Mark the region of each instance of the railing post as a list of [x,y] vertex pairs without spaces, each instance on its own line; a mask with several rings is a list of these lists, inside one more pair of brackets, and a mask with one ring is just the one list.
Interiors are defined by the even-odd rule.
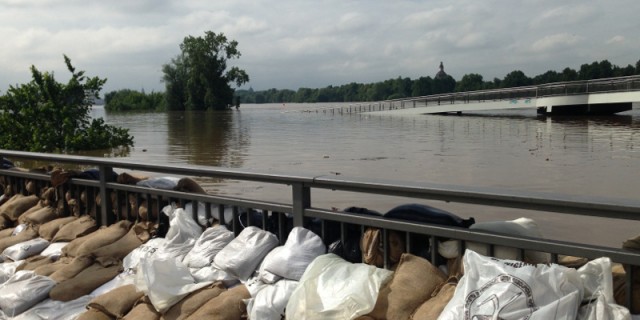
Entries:
[[294,226],[298,226],[303,227],[304,217],[304,209],[310,208],[311,204],[310,187],[304,185],[301,181],[300,183],[292,183],[293,209],[293,220]]
[[99,168],[100,174],[99,178],[100,188],[99,192],[101,201],[101,206],[100,217],[98,222],[100,226],[107,226],[114,222],[113,207],[112,201],[107,189],[107,184],[112,176],[113,172],[113,168],[104,165],[100,165]]

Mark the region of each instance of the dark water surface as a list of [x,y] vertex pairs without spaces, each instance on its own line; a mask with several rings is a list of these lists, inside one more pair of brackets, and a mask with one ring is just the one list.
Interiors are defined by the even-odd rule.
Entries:
[[[135,139],[135,147],[125,156],[132,160],[165,164],[192,164],[236,168],[265,173],[301,173],[307,175],[332,175],[347,178],[387,179],[580,195],[636,199],[640,193],[640,110],[636,109],[616,116],[598,117],[538,117],[533,110],[456,115],[430,115],[405,117],[358,114],[343,115],[320,112],[300,112],[335,105],[305,104],[268,104],[264,105],[244,105],[238,110],[219,112],[143,113],[107,114],[98,106],[93,109],[93,117],[104,117],[107,123],[128,128]],[[546,236],[619,246],[621,240],[640,234],[640,224],[614,220],[587,218],[510,209],[450,204],[442,202],[425,202],[465,217],[474,216],[478,221],[528,216],[539,222]],[[233,181],[200,181],[212,192],[228,195],[289,202],[290,190],[285,187]],[[412,200],[323,191],[312,193],[312,202],[317,206],[342,208],[353,205],[368,207],[384,212],[396,205]]]

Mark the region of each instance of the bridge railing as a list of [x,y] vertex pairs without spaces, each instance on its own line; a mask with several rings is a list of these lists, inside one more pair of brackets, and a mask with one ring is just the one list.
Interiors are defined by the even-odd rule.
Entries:
[[[525,249],[550,253],[553,262],[557,262],[560,255],[574,256],[592,259],[605,256],[626,267],[626,305],[630,307],[632,299],[640,299],[632,295],[632,279],[636,279],[640,270],[640,253],[611,247],[538,238],[497,234],[419,222],[358,214],[315,205],[312,198],[312,190],[324,190],[401,197],[412,203],[424,200],[444,201],[476,205],[525,209],[568,214],[567,219],[575,219],[575,215],[604,217],[624,222],[640,220],[640,200],[632,199],[627,200],[586,197],[410,182],[344,179],[333,176],[321,176],[259,173],[222,168],[186,165],[179,166],[142,163],[117,159],[108,159],[0,150],[0,155],[18,163],[22,160],[38,161],[45,164],[71,166],[81,169],[96,168],[100,172],[98,180],[72,179],[60,186],[59,193],[67,193],[69,198],[82,200],[67,210],[93,215],[101,225],[107,225],[119,220],[153,220],[166,225],[166,218],[159,212],[166,204],[175,203],[181,205],[192,204],[194,218],[205,228],[214,218],[238,234],[243,226],[256,225],[274,232],[283,244],[291,226],[303,226],[313,229],[329,244],[336,239],[344,244],[354,231],[361,232],[370,227],[382,229],[384,265],[389,266],[389,232],[397,231],[405,234],[405,251],[410,252],[429,252],[429,259],[436,264],[438,260],[438,242],[449,239],[457,241],[460,255],[469,242],[486,244],[491,255],[497,246],[516,248],[520,260],[524,257]],[[176,175],[198,179],[210,178],[257,182],[285,186],[291,191],[289,201],[285,203],[237,197],[230,197],[207,193],[203,194],[147,188],[134,185],[117,183],[111,178],[115,172],[127,172],[130,170],[147,173],[152,176]],[[51,185],[51,177],[47,172],[0,169],[0,180],[15,193],[28,193],[27,183],[36,184],[35,190]],[[413,235],[418,235],[424,240],[415,241]]]
[[[529,99],[545,97],[575,95],[593,93],[603,93],[633,91],[640,90],[640,76],[632,76],[576,81],[561,82],[530,86],[496,89],[480,90],[474,91],[449,93],[415,97],[386,100],[379,104],[389,106],[386,110],[402,108],[421,107],[433,105],[449,104],[470,103],[519,99]],[[380,110],[385,110],[384,106]]]

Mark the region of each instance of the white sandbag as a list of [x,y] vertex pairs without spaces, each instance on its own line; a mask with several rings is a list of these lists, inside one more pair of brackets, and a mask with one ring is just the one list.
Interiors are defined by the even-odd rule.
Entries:
[[[230,223],[233,219],[233,209],[232,207],[224,206],[222,212],[222,216],[224,219],[225,224],[226,224]],[[211,208],[211,212],[212,218],[216,219],[216,220],[220,221],[221,213],[221,209],[220,211],[219,206],[212,206]]]
[[15,261],[22,260],[32,256],[37,255],[47,248],[50,242],[45,239],[41,238],[37,238],[29,240],[8,247],[3,251],[2,256],[9,259]]
[[154,255],[157,250],[165,244],[166,240],[165,238],[153,238],[148,241],[132,251],[123,259],[123,267],[125,271],[130,270],[136,270],[142,260],[146,259]]
[[8,316],[15,316],[20,314],[48,297],[50,291],[57,283],[48,277],[37,275],[31,271],[26,271],[22,270],[17,272],[4,283],[0,287],[0,309]]
[[15,274],[17,268],[23,263],[25,262],[22,261],[17,261],[13,262],[9,262],[1,263],[0,266],[0,285],[7,281],[10,278]]
[[326,247],[322,239],[310,230],[300,227],[296,227],[291,230],[282,250],[278,251],[269,261],[269,263],[265,265],[264,269],[274,274],[290,280],[299,280],[309,264],[316,258],[321,255],[326,253]]
[[157,254],[164,254],[175,257],[176,260],[182,261],[183,259],[193,247],[196,241],[203,232],[202,227],[195,222],[192,215],[187,214],[185,210],[174,205],[169,205],[163,208],[163,213],[169,217],[169,229],[165,237],[167,240],[163,247],[159,247]]
[[194,246],[185,257],[183,261],[184,264],[191,268],[202,268],[211,264],[215,256],[228,244],[233,240],[235,236],[233,232],[228,230],[225,226],[217,225],[218,226],[211,227],[205,230],[196,241]]
[[162,256],[162,257],[155,256],[153,259],[142,260],[136,276],[135,282],[137,290],[145,292],[153,305],[158,312],[163,313],[180,300],[190,293],[206,286],[214,282],[206,282],[196,283],[186,266],[179,261],[171,257]]
[[629,310],[622,306],[616,304],[613,292],[613,283],[611,266],[611,262],[609,258],[600,258],[591,261],[578,269],[578,273],[582,282],[584,290],[582,301],[582,305],[579,310],[577,320],[630,320],[631,316]]
[[561,319],[572,320],[576,318],[582,295],[582,283],[576,270],[558,265],[533,265],[513,260],[503,260],[483,256],[470,250],[466,250],[463,259],[465,273],[456,287],[454,295],[438,318],[440,320],[467,319],[528,319],[532,320]]
[[258,271],[257,278],[264,283],[271,284],[275,283],[283,278],[283,277],[272,273],[266,270],[265,267],[274,263],[273,261],[280,251],[284,250],[284,246],[278,246],[270,251],[265,257],[261,263]]
[[252,226],[246,228],[233,240],[218,253],[214,259],[214,263],[218,268],[243,281],[249,279],[257,268],[264,257],[274,248],[278,245],[278,239],[274,234]]
[[374,308],[381,285],[389,279],[393,272],[373,266],[360,263],[353,264],[346,261],[334,254],[326,254],[318,257],[309,265],[300,280],[299,285],[291,295],[286,307],[286,319],[333,319],[337,320],[352,319],[370,312]]
[[227,273],[219,269],[213,265],[209,265],[201,268],[189,268],[190,272],[194,279],[197,283],[204,282],[211,282],[222,281],[227,288],[233,285],[238,283],[238,280]]
[[11,319],[12,320],[70,320],[74,319],[82,313],[86,312],[86,305],[90,302],[93,297],[89,295],[86,295],[73,300],[65,302],[51,299],[47,299],[37,304],[21,314]]
[[89,295],[95,297],[99,296],[119,287],[135,283],[135,272],[125,270],[119,274],[111,280],[105,283],[101,286],[92,291]]
[[[199,202],[198,204],[197,217],[197,221],[200,225],[205,226],[209,225],[209,221],[206,216],[206,207],[204,203]],[[193,202],[189,202],[185,204],[184,208],[185,212],[193,217]],[[217,205],[211,204],[209,204],[209,205],[212,211],[214,207],[217,207]]]
[[298,285],[297,281],[283,279],[274,284],[267,286],[258,292],[254,298],[249,300],[247,307],[247,311],[249,315],[249,319],[272,320],[279,320],[284,319],[286,307],[290,297]]
[[54,260],[58,260],[59,258],[62,254],[62,248],[63,248],[70,242],[58,242],[54,243],[50,243],[40,254],[40,255],[52,258]]
[[438,244],[438,253],[443,257],[447,259],[451,259],[456,258],[459,254],[459,240],[449,240],[445,241],[439,241]]
[[154,177],[137,182],[136,185],[139,186],[157,189],[168,190],[173,190],[177,185],[180,179],[181,178],[169,177]]

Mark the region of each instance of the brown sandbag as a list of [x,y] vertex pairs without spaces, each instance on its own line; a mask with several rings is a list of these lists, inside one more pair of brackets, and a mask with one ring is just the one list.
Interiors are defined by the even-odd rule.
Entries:
[[73,300],[90,293],[105,283],[111,280],[122,271],[122,265],[118,264],[107,267],[104,267],[97,263],[94,264],[83,270],[73,278],[65,281],[58,284],[50,291],[49,296],[51,299],[61,301],[68,301]]
[[390,281],[384,284],[380,290],[374,309],[368,315],[376,319],[393,319],[404,320],[409,318],[415,309],[425,301],[430,298],[435,289],[439,287],[447,279],[444,273],[425,259],[411,254],[403,254],[397,268]]
[[15,228],[11,227],[12,228],[8,228],[1,230],[0,231],[0,239],[1,239],[5,238],[10,237],[13,232]]
[[29,240],[36,238],[38,235],[36,231],[32,227],[28,227],[23,230],[15,236],[11,236],[0,239],[0,253],[4,251],[7,248],[13,245]]
[[[79,273],[93,264],[93,257],[83,256],[85,257],[78,257],[73,259],[67,263],[63,262],[61,263],[65,265],[50,275],[49,277],[56,282],[59,283],[63,282],[72,278],[79,274]],[[64,260],[68,261],[67,259]]]
[[[382,230],[375,228],[367,228],[364,232],[362,236],[360,245],[362,253],[362,259],[363,263],[375,266],[381,268],[384,266],[384,249],[382,239]],[[394,231],[390,231],[387,233],[389,246],[389,251],[388,258],[392,266],[396,265],[405,251],[405,241],[399,232]]]
[[141,181],[146,180],[150,177],[144,175],[140,173],[132,172],[122,172],[124,173],[120,173],[117,177],[116,182],[122,184],[134,185]]
[[80,217],[75,220],[68,223],[62,226],[55,235],[52,240],[52,242],[70,242],[75,239],[86,235],[91,233],[97,229],[97,222],[91,217],[86,215]]
[[242,318],[247,313],[246,304],[242,301],[245,299],[249,299],[251,296],[246,286],[241,284],[221,293],[219,296],[208,301],[194,312],[194,313],[185,319],[190,320],[205,319],[216,320],[237,320]]
[[21,215],[30,208],[38,204],[39,199],[36,195],[24,196],[20,195],[16,195],[7,202],[0,207],[0,213],[12,221],[17,221],[20,216]]
[[123,259],[132,251],[150,239],[156,233],[157,225],[150,222],[140,222],[133,226],[126,235],[125,235],[116,241],[110,244],[97,249],[92,252],[93,256],[101,258],[102,257],[111,257],[117,259]]
[[137,290],[135,284],[131,284],[116,288],[106,293],[92,299],[87,305],[88,307],[96,309],[116,318],[121,318],[129,312],[137,301],[144,296],[144,292]]
[[61,259],[52,263],[44,264],[40,265],[33,269],[34,273],[41,276],[45,276],[49,277],[54,273],[66,267],[69,263],[70,262],[64,262],[64,260],[62,259],[66,259],[68,258],[61,258]]
[[[11,227],[13,224],[11,220],[2,215],[0,215],[0,230],[4,230]],[[0,238],[2,237],[1,235]]]
[[586,258],[571,256],[562,255],[558,255],[558,264],[566,267],[573,268],[577,269],[585,265],[589,260]]
[[43,207],[39,209],[28,213],[23,213],[18,220],[20,224],[27,224],[40,225],[47,222],[52,221],[58,217],[56,210],[52,207],[48,206],[47,207]]
[[25,270],[34,270],[39,267],[52,264],[55,261],[50,257],[38,255],[35,255],[25,259],[24,263],[19,266],[16,270],[16,271]]
[[61,227],[79,218],[73,216],[69,216],[71,217],[58,218],[43,224],[39,226],[38,230],[39,236],[47,240],[51,241],[54,237]]
[[147,297],[146,296],[139,300],[136,305],[127,315],[122,318],[122,320],[160,320],[160,313],[157,312]]
[[75,320],[115,320],[116,318],[105,313],[100,310],[93,308],[89,308],[89,309],[78,316]]
[[39,202],[35,205],[29,208],[21,214],[19,218],[18,219],[18,223],[23,223],[21,220],[23,217],[24,216],[36,211],[40,210],[40,209],[44,208],[41,201],[37,201]]
[[436,320],[442,312],[453,296],[456,288],[457,283],[457,279],[454,279],[454,281],[448,282],[443,285],[440,289],[435,291],[430,299],[426,301],[416,309],[410,319],[413,320]]
[[194,180],[190,178],[186,177],[184,177],[179,180],[174,190],[177,191],[192,193],[201,194],[206,194],[206,191]]
[[161,320],[182,320],[187,318],[208,301],[217,297],[227,289],[222,282],[216,282],[211,285],[191,293],[174,305],[162,315]]
[[104,228],[102,228],[82,238],[74,240],[62,249],[63,254],[71,256],[81,256],[90,255],[95,250],[99,248],[110,244],[116,241],[125,235],[128,231],[132,223],[129,221],[123,220]]

